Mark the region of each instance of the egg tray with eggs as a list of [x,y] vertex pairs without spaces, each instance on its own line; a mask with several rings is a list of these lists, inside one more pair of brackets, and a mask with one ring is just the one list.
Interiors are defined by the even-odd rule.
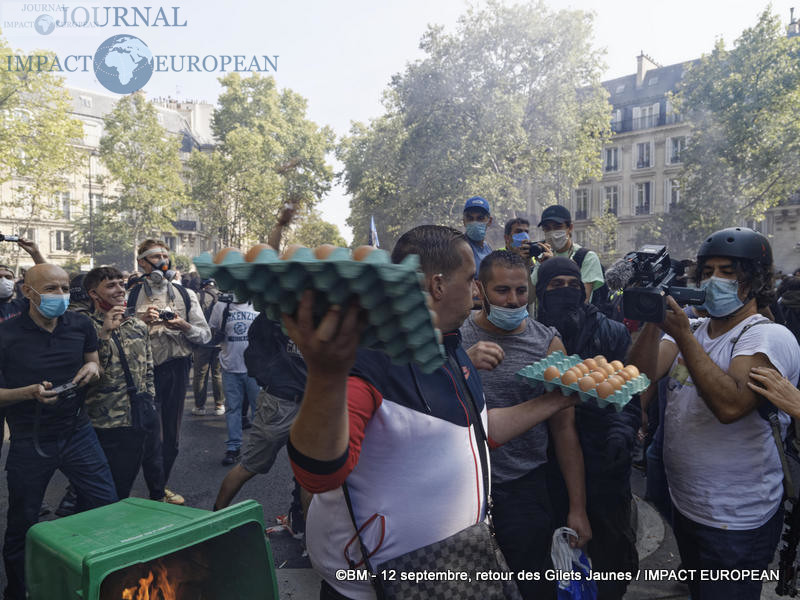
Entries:
[[227,247],[213,257],[207,251],[193,260],[201,277],[214,278],[221,290],[234,292],[241,301],[252,301],[255,308],[272,320],[280,321],[282,313],[291,314],[295,312],[304,291],[311,288],[315,293],[313,313],[317,322],[332,305],[345,303],[355,296],[367,313],[368,325],[362,337],[361,346],[386,352],[396,364],[417,363],[425,373],[432,372],[444,362],[445,354],[422,288],[418,257],[412,254],[399,264],[392,264],[388,252],[370,247],[360,247],[351,254],[349,249],[324,245],[314,250],[303,247],[290,247],[281,256],[267,244],[258,244],[245,254]]
[[[602,355],[583,360],[577,355],[566,356],[563,352],[558,351],[535,363],[525,367],[516,373],[516,378],[525,382],[532,386],[542,383],[547,391],[559,388],[564,396],[577,392],[582,402],[593,400],[601,409],[611,404],[619,413],[634,395],[646,389],[651,384],[646,375],[639,373],[635,366],[624,366],[618,361],[608,362]],[[580,377],[576,372],[576,368],[581,372]]]

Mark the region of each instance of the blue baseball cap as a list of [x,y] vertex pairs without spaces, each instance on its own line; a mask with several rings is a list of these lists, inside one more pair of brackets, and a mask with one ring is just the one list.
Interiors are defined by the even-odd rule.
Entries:
[[469,209],[475,208],[484,210],[488,214],[490,214],[490,206],[487,200],[479,196],[475,196],[468,199],[465,204],[463,212],[465,212]]

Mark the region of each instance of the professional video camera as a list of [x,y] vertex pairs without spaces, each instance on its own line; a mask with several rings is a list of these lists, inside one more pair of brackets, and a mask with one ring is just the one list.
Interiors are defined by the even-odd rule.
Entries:
[[[670,295],[681,305],[701,305],[705,300],[705,292],[701,290],[673,285],[683,274],[683,269],[669,258],[666,246],[652,245],[645,245],[637,251],[631,252],[607,271],[606,278],[610,286],[618,289],[623,288],[623,314],[628,319],[652,322],[660,322],[664,320],[666,312],[666,295]],[[613,285],[611,280],[616,280],[618,285]]]

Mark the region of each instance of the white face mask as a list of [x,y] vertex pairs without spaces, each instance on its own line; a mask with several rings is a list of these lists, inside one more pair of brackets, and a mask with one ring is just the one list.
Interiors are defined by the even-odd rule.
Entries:
[[0,299],[5,299],[9,298],[13,294],[14,288],[14,281],[10,279],[4,277],[0,279]]
[[545,233],[545,241],[557,252],[561,252],[567,243],[567,230],[561,230],[554,230]]

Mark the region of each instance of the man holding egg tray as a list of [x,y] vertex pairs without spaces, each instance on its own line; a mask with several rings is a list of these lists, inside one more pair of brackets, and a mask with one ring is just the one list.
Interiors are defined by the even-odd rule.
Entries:
[[[481,264],[478,283],[483,303],[482,311],[472,312],[461,328],[463,341],[474,364],[485,371],[481,375],[488,408],[501,410],[528,402],[541,412],[537,424],[491,452],[493,517],[498,542],[513,572],[527,571],[540,574],[552,566],[549,562],[551,537],[556,526],[546,482],[547,447],[551,435],[560,468],[567,483],[569,507],[567,525],[578,533],[577,546],[583,547],[592,535],[586,511],[583,458],[574,423],[574,406],[578,395],[565,396],[558,390],[547,393],[541,385],[533,389],[525,383],[515,381],[514,374],[522,368],[564,348],[556,330],[530,319],[527,312],[529,271],[523,258],[517,253],[503,250],[490,253]],[[537,581],[517,580],[523,598],[555,598],[555,583],[542,577]]]
[[[751,229],[735,227],[714,232],[703,242],[697,254],[696,283],[707,295],[704,303],[696,308],[703,317],[691,322],[672,297],[667,297],[667,310],[664,322],[646,324],[631,353],[631,359],[654,381],[668,377],[664,425],[664,463],[673,509],[673,527],[684,569],[733,570],[766,569],[773,558],[783,524],[783,471],[767,415],[771,408],[760,394],[748,386],[750,370],[757,367],[771,368],[796,383],[800,369],[800,347],[789,330],[759,315],[758,310],[770,304],[774,296],[772,252],[767,238]],[[761,581],[696,580],[689,582],[691,597],[707,599],[759,599],[761,590]],[[790,418],[780,411],[776,415],[782,437]]]

